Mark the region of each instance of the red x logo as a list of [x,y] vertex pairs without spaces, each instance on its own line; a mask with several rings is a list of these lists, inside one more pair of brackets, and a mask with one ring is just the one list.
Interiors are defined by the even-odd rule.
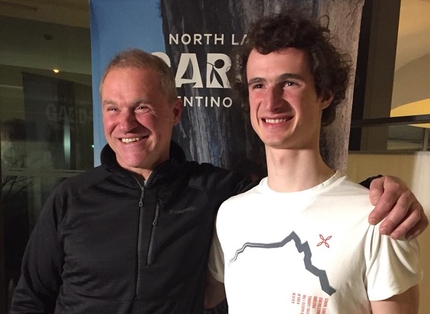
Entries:
[[320,234],[319,236],[322,241],[317,244],[317,246],[319,246],[323,244],[328,248],[330,248],[330,246],[327,242],[328,240],[332,238],[332,236],[328,236],[327,238],[324,238],[323,235]]

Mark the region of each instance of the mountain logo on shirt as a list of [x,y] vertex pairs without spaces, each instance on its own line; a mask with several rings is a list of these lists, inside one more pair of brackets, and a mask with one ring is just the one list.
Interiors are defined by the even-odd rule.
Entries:
[[282,241],[273,243],[256,243],[246,242],[241,248],[237,250],[234,257],[230,260],[230,264],[234,262],[238,259],[240,254],[244,252],[246,248],[259,248],[268,249],[279,248],[283,247],[291,241],[294,241],[296,248],[299,253],[304,253],[304,258],[303,258],[305,269],[314,275],[318,277],[322,290],[330,296],[336,292],[334,288],[330,286],[328,278],[325,270],[321,270],[312,264],[312,254],[309,245],[307,241],[303,243],[297,234],[293,231],[285,238]]

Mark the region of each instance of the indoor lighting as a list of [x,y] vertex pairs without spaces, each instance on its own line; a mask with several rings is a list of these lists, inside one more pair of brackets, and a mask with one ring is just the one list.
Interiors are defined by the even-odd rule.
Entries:
[[[425,115],[430,113],[430,98],[426,99],[402,105],[395,108],[391,110],[391,117],[407,116],[416,115]],[[426,128],[430,128],[430,123],[426,123],[424,124],[411,124],[411,126],[418,127]]]
[[59,69],[56,68],[55,67],[52,71],[57,74],[60,72]]

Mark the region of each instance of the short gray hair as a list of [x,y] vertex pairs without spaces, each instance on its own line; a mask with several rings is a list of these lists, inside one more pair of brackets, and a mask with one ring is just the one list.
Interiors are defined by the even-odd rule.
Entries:
[[149,68],[155,70],[159,75],[163,91],[169,103],[173,103],[177,98],[177,94],[175,80],[174,76],[169,66],[160,58],[137,48],[124,50],[117,54],[108,64],[103,74],[100,85],[100,92],[105,79],[108,73],[113,69],[126,68],[133,68],[142,69]]

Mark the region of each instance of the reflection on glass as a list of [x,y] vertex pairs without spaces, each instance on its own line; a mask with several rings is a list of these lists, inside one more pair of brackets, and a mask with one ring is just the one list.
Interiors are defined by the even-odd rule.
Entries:
[[[4,251],[5,261],[5,281],[6,299],[10,298],[19,278],[22,258],[25,247],[45,200],[56,186],[66,178],[93,167],[93,125],[90,56],[90,36],[89,29],[4,17],[0,16],[0,38],[2,42],[0,64],[0,124],[2,203],[4,222],[4,243],[0,247]],[[49,64],[51,58],[57,63],[76,65],[69,68],[77,73],[64,71],[54,75]],[[49,42],[42,36],[38,37],[34,34],[43,34],[48,31],[62,36],[53,36]],[[25,48],[18,43],[26,43]],[[71,60],[72,55],[77,60]],[[76,46],[83,47],[76,50]]]

